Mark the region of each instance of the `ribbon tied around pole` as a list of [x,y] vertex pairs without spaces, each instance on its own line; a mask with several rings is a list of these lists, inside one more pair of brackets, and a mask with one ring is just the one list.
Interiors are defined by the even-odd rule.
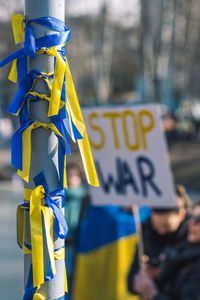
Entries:
[[[38,287],[43,283],[53,278],[56,273],[55,262],[55,257],[59,255],[59,252],[56,256],[54,252],[53,230],[59,238],[63,239],[67,236],[68,228],[66,221],[61,209],[64,207],[65,195],[65,190],[61,188],[50,193],[48,191],[48,187],[45,180],[44,173],[42,172],[34,178],[36,184],[40,181],[40,185],[36,186],[36,188],[30,192],[29,200],[26,198],[25,204],[18,207],[17,213],[18,243],[21,248],[26,248],[31,249],[32,261],[33,287]],[[29,210],[30,220],[31,246],[26,245],[24,242],[24,209]],[[30,253],[26,250],[27,254]]]
[[24,49],[24,53],[32,58],[35,58],[36,54],[37,47],[35,38],[33,30],[31,23],[36,23],[58,32],[62,33],[63,32],[67,32],[68,30],[65,25],[61,20],[51,17],[43,17],[35,19],[29,20],[28,20],[21,15],[15,14],[12,17],[12,24],[14,39],[16,44],[17,44],[23,41],[23,32],[25,32]]

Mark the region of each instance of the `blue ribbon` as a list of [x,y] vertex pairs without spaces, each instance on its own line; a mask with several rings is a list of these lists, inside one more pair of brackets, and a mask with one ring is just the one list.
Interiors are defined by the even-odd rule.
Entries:
[[[33,300],[33,298],[37,291],[37,287],[33,287],[33,279],[32,264],[31,264],[28,277],[27,283],[25,288],[25,292],[23,298],[23,300]],[[52,278],[48,278],[48,275],[47,277],[45,273],[45,282],[46,282],[52,279],[54,277],[52,276],[51,276]],[[54,300],[65,300],[65,296],[63,294],[63,296],[56,299]]]
[[[28,280],[26,286],[24,296],[23,295],[23,300],[33,300],[33,298],[37,291],[37,287],[34,288],[33,285],[33,281],[32,268],[32,264],[31,264],[29,272]],[[65,295],[68,295],[66,294],[60,297],[55,299],[56,300],[66,300]],[[48,281],[48,279],[47,281],[45,277],[45,282]]]
[[[52,209],[54,217],[54,230],[59,238],[63,239],[67,236],[68,232],[68,227],[64,216],[61,209],[65,206],[65,188],[60,188],[56,190],[49,193],[48,186],[43,171],[38,174],[38,175],[34,177],[35,186],[42,185],[45,191],[45,197],[46,205]],[[34,296],[38,289],[33,287],[33,281],[32,264],[31,264],[28,278],[23,299],[24,300],[32,300]],[[52,280],[54,276],[51,268],[51,264],[49,264],[49,256],[44,257],[44,278],[45,282]],[[30,203],[25,202],[22,206],[26,209],[30,207]],[[27,248],[31,250],[31,246],[24,243]],[[45,239],[45,230],[44,233],[44,248],[46,244]],[[48,251],[47,249],[45,252],[47,256]],[[56,251],[61,248],[54,250]]]
[[32,267],[32,263],[30,267],[30,268],[27,282],[24,295],[23,298],[23,300],[32,300],[34,295],[35,295],[36,291],[37,291],[37,287],[33,288],[33,278]]
[[[51,117],[51,119],[54,124],[59,130],[59,132],[62,125],[62,131],[65,131],[72,139],[72,134],[69,119],[69,117],[67,112],[64,107],[63,110],[62,108],[57,116],[55,116]],[[71,120],[72,125],[72,129],[74,136],[75,140],[83,139],[82,135],[80,133],[74,123],[72,119]],[[61,124],[61,120],[63,121]]]
[[[25,96],[30,90],[32,87],[33,83],[38,75],[41,75],[43,79],[44,78],[48,78],[48,76],[45,75],[40,72],[41,71],[35,70],[33,70],[27,74],[26,75],[23,79],[23,82],[22,79],[19,83],[19,86],[17,91],[14,97],[7,110],[7,112],[13,114],[17,114],[24,100]],[[49,77],[53,77],[53,75],[49,76]],[[45,80],[44,82],[46,83]]]
[[44,174],[43,170],[35,177],[34,178],[35,186],[42,185],[45,191],[45,199],[47,206],[51,208],[53,212],[54,216],[54,229],[56,233],[59,238],[64,239],[67,235],[68,231],[68,227],[66,221],[66,220],[61,210],[65,205],[65,190],[64,188],[60,188],[54,191],[49,193],[49,191],[47,183]]
[[[27,120],[27,121],[23,123],[21,127],[16,131],[12,138],[11,149],[11,164],[18,169],[22,170],[22,135],[24,130],[29,127],[29,125],[33,123],[35,121],[33,120]],[[61,129],[61,133],[65,139],[65,145],[63,139],[59,136],[56,135],[60,144],[61,144],[63,148],[64,145],[64,153],[62,154],[70,154],[70,150],[69,145],[67,138],[66,132],[64,131],[62,127],[60,127]]]
[[36,44],[34,34],[29,22],[25,20],[24,19],[25,25],[25,34],[24,49],[24,53],[28,56],[35,58],[36,54]]
[[37,44],[35,39],[33,30],[31,26],[31,23],[36,23],[58,32],[61,33],[68,33],[68,30],[65,25],[62,21],[56,18],[52,17],[43,17],[39,18],[30,20],[23,20],[25,24],[25,34],[24,49],[24,53],[28,56],[35,58],[36,54]]
[[[69,39],[71,34],[71,30],[69,29],[67,29],[67,31],[59,33],[60,34],[54,34],[42,37],[35,40],[36,50],[36,51],[39,50],[44,47],[45,48],[49,48],[67,43]],[[0,62],[0,67],[2,67],[11,62],[15,59],[17,59],[20,57],[27,56],[25,48],[21,48],[23,49],[18,50],[10,55]]]
[[25,55],[24,52],[24,48],[20,49],[8,56],[0,62],[0,67],[3,67],[14,60],[15,59],[22,57]]
[[[64,145],[65,144],[61,142],[59,145],[58,150],[58,162],[60,173],[60,179],[63,184],[64,180],[64,169],[65,163],[64,165],[65,154],[66,152],[69,156],[71,154],[69,142],[68,142]],[[62,135],[67,142],[69,133],[71,136],[71,132],[69,124],[69,118],[67,117],[62,121],[56,122],[55,119],[53,123]],[[72,128],[74,136],[76,140],[84,138],[82,136],[72,121]]]
[[[70,146],[68,140],[68,133],[64,122],[62,120],[60,121],[54,123],[54,124],[59,131],[63,138],[62,138],[58,135],[56,135],[58,139],[58,161],[60,180],[63,187],[64,179],[64,164],[65,154],[71,155],[70,148]],[[27,119],[26,121],[22,123],[21,127],[16,131],[12,138],[11,149],[11,164],[15,167],[20,170],[22,170],[22,159],[23,155],[22,150],[22,137],[23,131],[31,125],[34,121],[35,120],[31,120]],[[73,132],[75,136],[76,139],[81,139],[83,138],[76,127],[72,121]],[[28,117],[28,113],[23,110],[22,113],[24,113],[26,119]]]
[[42,17],[34,19],[25,22],[31,23],[32,22],[37,23],[43,26],[47,27],[51,29],[59,32],[66,31],[68,30],[64,22],[61,20],[54,17],[46,16],[48,17]]
[[35,121],[31,120],[27,120],[16,132],[13,136],[12,138],[11,147],[11,164],[15,167],[20,170],[22,170],[22,134],[25,129],[31,124]]

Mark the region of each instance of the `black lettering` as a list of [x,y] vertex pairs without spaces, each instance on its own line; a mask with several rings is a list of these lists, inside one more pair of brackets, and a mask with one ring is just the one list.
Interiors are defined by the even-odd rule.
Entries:
[[97,172],[100,183],[100,185],[103,189],[106,194],[109,194],[111,191],[111,187],[115,187],[114,188],[116,192],[121,194],[122,193],[122,189],[120,177],[120,173],[121,168],[120,164],[120,160],[117,159],[116,162],[117,174],[118,178],[116,180],[112,174],[108,173],[107,178],[106,180],[103,174],[102,170],[98,161],[95,161],[96,170]]
[[[155,193],[159,196],[163,195],[162,194],[162,192],[156,184],[154,180],[155,174],[155,169],[153,163],[147,157],[143,156],[139,156],[136,161],[141,183],[143,196],[146,197],[148,196],[148,186],[153,189]],[[145,174],[145,166],[148,170]]]
[[134,177],[128,164],[125,160],[122,164],[123,169],[122,170],[122,177],[121,175],[123,183],[122,186],[124,195],[125,194],[127,193],[126,189],[128,185],[131,185],[132,188],[136,195],[137,194],[139,193],[139,190]]

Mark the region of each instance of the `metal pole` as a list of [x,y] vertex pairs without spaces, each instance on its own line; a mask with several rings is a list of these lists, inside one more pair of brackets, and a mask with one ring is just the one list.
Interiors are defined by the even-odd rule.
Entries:
[[[25,183],[24,188],[33,189],[35,188],[33,179],[37,174],[43,170],[50,191],[56,190],[60,185],[58,170],[57,136],[49,130],[40,128],[33,130],[31,137],[31,161],[29,183]],[[57,18],[64,21],[65,13],[65,0],[25,0],[25,16],[28,20],[36,18],[49,16]],[[53,280],[47,282],[41,285],[39,292],[45,299],[52,300],[61,297],[64,293],[64,260],[56,260],[56,275]],[[29,59],[29,71],[36,69],[48,73],[53,71],[54,66],[54,62],[52,57],[46,54],[38,54],[35,59]],[[47,117],[48,107],[47,101],[42,101],[36,102],[29,103],[29,117],[44,123],[50,123],[50,119]],[[37,38],[54,32],[47,28],[34,23],[32,25],[35,37]],[[27,282],[31,263],[31,254],[26,254],[24,257],[24,281],[25,287]],[[48,95],[49,93],[45,85],[41,79],[38,79],[34,87],[33,91]],[[25,243],[30,244],[30,234],[29,213],[25,211]],[[58,238],[54,238],[54,246],[56,250],[64,245],[64,241]]]
[[135,223],[136,231],[138,235],[138,252],[139,264],[140,268],[142,268],[142,264],[144,255],[144,244],[142,230],[141,219],[140,221],[139,207],[137,205],[133,205],[132,208],[133,215]]

